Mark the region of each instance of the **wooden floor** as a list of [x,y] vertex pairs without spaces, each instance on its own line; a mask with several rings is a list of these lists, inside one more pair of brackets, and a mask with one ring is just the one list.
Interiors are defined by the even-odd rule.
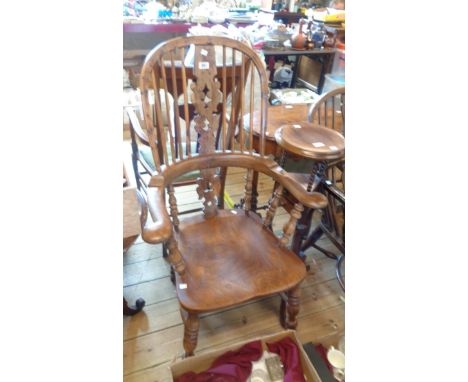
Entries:
[[[123,256],[124,295],[131,304],[140,296],[146,300],[144,311],[132,317],[123,317],[123,330],[124,382],[171,381],[168,365],[183,355],[183,327],[175,291],[169,277],[169,265],[162,257],[161,245],[153,246],[139,240]],[[321,343],[326,346],[335,345],[344,333],[344,294],[335,278],[335,262],[314,249],[308,249],[307,254],[307,263],[311,265],[311,270],[302,285],[302,298],[297,330],[299,339],[303,342]],[[198,342],[195,354],[225,346],[225,345],[280,331],[279,314],[280,296],[272,296],[236,307],[201,315]],[[229,169],[226,190],[236,203],[243,196],[245,169]],[[188,210],[200,205],[195,191],[195,186],[188,186],[175,189],[180,211]],[[261,175],[259,181],[260,203],[266,203],[271,193],[273,183],[269,178]],[[276,232],[280,232],[289,215],[282,209],[278,209],[273,227]],[[324,237],[319,243],[324,247],[336,253],[336,248]]]

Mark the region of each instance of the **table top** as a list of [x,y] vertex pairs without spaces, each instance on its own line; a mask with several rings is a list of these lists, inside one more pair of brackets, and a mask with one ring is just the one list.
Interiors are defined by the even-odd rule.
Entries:
[[321,126],[315,123],[302,122],[291,124],[286,124],[277,129],[275,133],[276,142],[284,149],[294,154],[307,158],[318,160],[332,160],[344,157],[345,149],[345,140],[343,136],[336,131],[326,127]]
[[[266,140],[275,141],[275,131],[282,125],[300,122],[306,122],[308,111],[310,104],[297,104],[293,105],[283,105],[269,106],[267,111],[268,115],[268,121],[267,125]],[[260,110],[256,110],[253,114],[254,136],[260,136]],[[244,118],[244,125],[247,130],[249,128],[250,120],[250,114],[247,114]]]

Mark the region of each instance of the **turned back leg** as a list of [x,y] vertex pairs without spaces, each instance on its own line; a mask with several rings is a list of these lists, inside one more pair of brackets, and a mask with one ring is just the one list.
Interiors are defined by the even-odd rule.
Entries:
[[297,316],[299,312],[300,308],[300,286],[296,286],[296,287],[290,290],[286,294],[282,294],[282,299],[280,309],[280,322],[283,327],[287,329],[296,329],[297,325]]

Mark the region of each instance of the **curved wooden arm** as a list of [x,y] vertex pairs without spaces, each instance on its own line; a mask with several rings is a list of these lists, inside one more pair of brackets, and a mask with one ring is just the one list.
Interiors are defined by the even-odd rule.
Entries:
[[150,186],[158,187],[162,175],[166,184],[170,184],[178,177],[184,174],[198,169],[202,169],[220,167],[234,167],[251,168],[258,172],[263,173],[271,177],[286,188],[300,203],[307,207],[315,209],[320,209],[326,207],[327,201],[325,196],[317,192],[308,192],[305,186],[299,183],[273,160],[255,155],[227,152],[217,152],[215,153],[193,157],[189,160],[177,162],[168,166],[162,166],[161,175],[152,177],[149,183]]
[[307,207],[314,209],[321,209],[327,206],[328,202],[327,198],[322,194],[318,192],[308,192],[306,186],[300,183],[283,169],[274,161],[275,167],[270,168],[273,173],[272,177],[292,194],[297,200],[301,204]]
[[147,223],[142,226],[142,237],[145,242],[156,244],[164,242],[170,239],[172,235],[172,231],[173,227],[165,205],[164,196],[164,178],[160,176],[155,176],[152,178],[153,184],[148,187],[147,194],[147,199],[148,209],[152,218],[153,222]]

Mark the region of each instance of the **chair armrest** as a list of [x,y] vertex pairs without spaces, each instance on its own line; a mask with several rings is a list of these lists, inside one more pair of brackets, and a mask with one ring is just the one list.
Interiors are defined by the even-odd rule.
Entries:
[[327,206],[328,202],[326,196],[318,192],[308,192],[306,186],[300,183],[288,173],[278,165],[270,168],[274,175],[273,174],[274,179],[278,182],[285,188],[297,199],[299,203],[309,208],[316,209],[321,209]]
[[142,237],[145,242],[156,244],[167,241],[172,235],[173,227],[165,205],[164,192],[164,178],[160,176],[154,176],[153,185],[147,188],[147,199],[148,209],[153,222],[142,222]]
[[125,110],[128,116],[130,123],[130,127],[144,144],[149,146],[149,141],[147,136],[141,126],[140,120],[135,112],[134,108],[132,107],[126,107]]
[[262,158],[257,155],[250,155],[239,153],[231,153],[217,152],[215,153],[193,157],[189,160],[176,162],[168,166],[162,166],[161,176],[153,176],[149,182],[149,186],[159,186],[161,178],[169,184],[182,175],[194,170],[199,170],[207,168],[226,167],[236,167],[251,168],[255,171],[263,173],[269,176],[282,185],[302,204],[307,207],[315,209],[320,209],[327,206],[327,200],[325,196],[317,192],[308,192],[306,186],[300,183],[289,174],[272,159]]

